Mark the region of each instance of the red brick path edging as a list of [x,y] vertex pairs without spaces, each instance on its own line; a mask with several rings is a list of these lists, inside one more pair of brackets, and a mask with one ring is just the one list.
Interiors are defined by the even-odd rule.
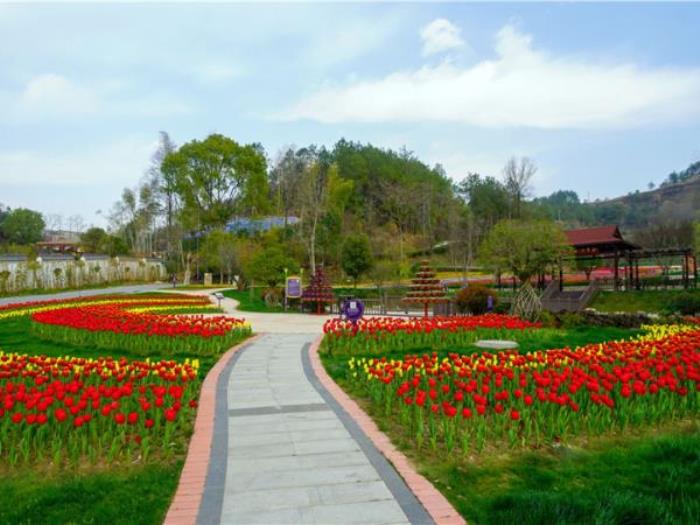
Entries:
[[374,422],[329,376],[322,365],[319,354],[319,347],[322,339],[322,335],[312,343],[309,354],[314,372],[324,387],[356,422],[374,445],[387,459],[394,467],[406,484],[423,506],[436,524],[441,525],[466,525],[466,521],[462,518],[443,495],[424,477],[417,473],[404,454],[397,450],[386,435],[380,431]]
[[177,489],[164,521],[164,525],[195,525],[205,485],[210,459],[210,453],[213,439],[214,419],[216,404],[216,393],[219,377],[228,363],[239,350],[260,337],[256,335],[229,349],[210,370],[202,384],[193,434],[189,444],[188,451]]

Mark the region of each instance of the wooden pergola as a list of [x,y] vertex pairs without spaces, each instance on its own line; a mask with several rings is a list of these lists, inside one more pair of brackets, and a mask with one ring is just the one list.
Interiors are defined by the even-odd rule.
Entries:
[[[614,284],[614,289],[619,291],[621,283],[625,283],[625,289],[641,289],[641,283],[639,266],[640,260],[655,257],[682,257],[682,280],[684,288],[688,288],[697,284],[698,274],[697,259],[692,249],[688,248],[656,249],[645,249],[624,239],[618,227],[614,225],[572,230],[565,231],[568,241],[575,251],[572,259],[578,261],[611,260],[613,264]],[[620,265],[621,260],[628,262],[622,269],[622,277]],[[560,267],[560,283],[563,283],[563,271]]]

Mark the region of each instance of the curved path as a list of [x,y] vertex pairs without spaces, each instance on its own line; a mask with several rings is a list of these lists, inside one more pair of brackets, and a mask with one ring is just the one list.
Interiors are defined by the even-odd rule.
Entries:
[[155,284],[141,284],[117,286],[106,288],[88,289],[33,295],[24,295],[0,298],[0,305],[37,301],[44,301],[58,299],[69,299],[86,296],[117,294],[125,294],[158,291],[170,286],[164,283],[157,283]]
[[[216,399],[209,425],[212,430],[200,434],[210,437],[208,466],[194,464],[191,470],[199,472],[183,480],[166,519],[165,524],[329,524],[431,524],[436,523],[401,477],[351,416],[326,389],[314,370],[309,354],[311,345],[320,336],[326,316],[240,312],[234,299],[223,299],[221,306],[227,314],[245,317],[260,336],[237,350],[223,366],[216,380]],[[203,488],[192,501],[183,491],[197,475],[203,480]]]
[[377,524],[432,523],[426,512],[393,469],[319,383],[311,367],[308,353],[314,334],[267,334],[239,352],[219,379],[227,386],[225,395],[217,399],[212,457],[218,460],[210,463],[203,496],[197,517],[197,523],[266,524],[301,523],[343,524],[358,523]]

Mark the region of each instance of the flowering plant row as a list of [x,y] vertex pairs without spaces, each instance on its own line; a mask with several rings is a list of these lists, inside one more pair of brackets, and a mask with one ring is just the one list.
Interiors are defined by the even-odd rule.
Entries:
[[155,309],[159,311],[210,304],[206,298],[198,298],[194,302],[190,297],[180,301],[171,298],[161,301],[153,297],[140,301],[135,297],[130,299],[77,306],[73,305],[32,313],[32,332],[42,338],[78,346],[86,346],[101,349],[121,349],[143,354],[158,352],[174,355],[180,353],[196,353],[204,355],[213,355],[250,335],[250,326],[243,320],[225,316],[181,315],[153,313],[147,310]]
[[325,321],[323,329],[325,334],[324,345],[331,352],[351,352],[406,351],[413,348],[424,347],[436,349],[454,345],[464,346],[472,343],[482,335],[481,331],[487,331],[490,337],[507,337],[504,331],[540,328],[541,324],[528,322],[513,316],[492,314],[475,316],[423,317],[417,318],[375,317],[365,318],[356,323],[339,319],[332,319]]
[[194,296],[176,295],[166,295],[162,294],[154,295],[116,295],[86,296],[69,299],[58,299],[7,304],[0,306],[0,320],[15,317],[21,317],[44,311],[64,308],[68,306],[76,307],[95,304],[108,304],[116,302],[127,303],[131,302],[145,306],[150,302],[160,304],[171,304],[183,307],[200,307],[212,305],[206,298]]
[[191,427],[190,413],[196,409],[199,385],[198,374],[199,362],[188,360],[181,364],[173,361],[131,361],[108,358],[90,359],[71,357],[56,358],[12,353],[7,354],[0,351],[0,456],[12,465],[18,462],[49,460],[55,465],[71,462],[126,459],[144,461],[154,453],[168,455],[186,446],[183,437]]
[[354,387],[369,394],[372,400],[386,415],[398,418],[419,449],[426,441],[435,449],[441,441],[449,453],[458,446],[466,453],[482,451],[487,445],[536,446],[563,440],[572,435],[604,433],[611,430],[697,415],[700,404],[700,328],[696,326],[651,326],[645,335],[632,340],[521,354],[517,351],[463,355],[452,353],[441,360],[436,353],[421,356],[409,355],[400,360],[369,358],[349,359],[349,380]]

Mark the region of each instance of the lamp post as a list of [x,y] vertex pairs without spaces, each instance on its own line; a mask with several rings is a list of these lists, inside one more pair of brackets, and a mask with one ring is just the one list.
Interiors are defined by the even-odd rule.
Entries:
[[[303,298],[303,280],[304,270],[303,266],[301,267],[300,268],[300,293]],[[299,301],[299,311],[303,313],[303,299]]]
[[288,279],[288,269],[286,266],[284,269],[285,280],[284,291],[284,309],[286,313],[288,306],[287,288],[288,284],[287,277]]

